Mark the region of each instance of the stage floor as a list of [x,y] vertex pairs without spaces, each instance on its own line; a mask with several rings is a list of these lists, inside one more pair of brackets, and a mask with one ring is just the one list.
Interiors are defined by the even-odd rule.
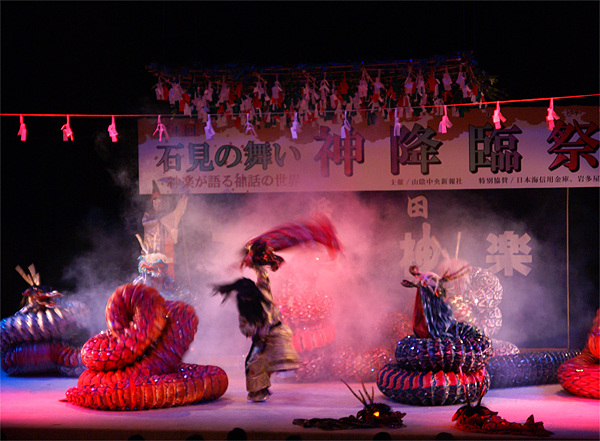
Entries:
[[[92,410],[71,405],[63,401],[67,389],[76,385],[77,378],[45,377],[9,377],[2,371],[0,403],[2,439],[73,440],[127,440],[136,434],[146,440],[185,440],[189,437],[200,435],[204,440],[224,440],[232,429],[239,427],[246,431],[248,440],[283,440],[292,435],[304,440],[331,439],[370,440],[381,431],[389,433],[392,439],[434,439],[442,432],[450,433],[456,439],[532,439],[526,436],[494,435],[457,431],[451,418],[460,405],[428,407],[402,405],[384,397],[374,383],[366,383],[368,390],[375,387],[375,401],[389,404],[393,410],[407,413],[403,420],[406,427],[395,429],[360,429],[327,431],[316,428],[307,429],[293,424],[293,419],[330,418],[336,419],[356,414],[363,407],[341,381],[304,384],[294,384],[275,379],[272,388],[273,394],[266,403],[247,403],[245,385],[241,363],[212,363],[225,369],[229,378],[229,388],[221,398],[215,401],[188,406],[144,411],[118,412]],[[537,421],[543,421],[545,428],[553,433],[551,440],[590,439],[598,440],[600,436],[600,401],[573,396],[556,384],[541,386],[506,389],[493,389],[484,397],[483,404],[509,421],[523,423],[532,413]],[[362,386],[358,383],[349,383],[355,391]]]

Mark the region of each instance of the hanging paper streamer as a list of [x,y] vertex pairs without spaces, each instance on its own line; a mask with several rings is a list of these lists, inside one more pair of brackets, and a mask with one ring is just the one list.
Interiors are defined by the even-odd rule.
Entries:
[[324,73],[324,77],[320,84],[320,97],[321,101],[325,101],[327,97],[327,94],[331,91],[329,83],[326,79],[326,73]]
[[425,82],[420,69],[416,79],[416,88],[418,93],[426,98]]
[[230,93],[230,90],[226,83],[226,80],[224,74],[223,77],[221,84],[221,89],[219,93],[219,99],[217,104],[228,102]]
[[385,91],[386,90],[380,78],[380,71],[378,71],[378,76],[377,76],[373,86],[374,88],[374,93],[380,96],[381,97]]
[[425,94],[423,94],[421,98],[420,104],[422,113],[423,115],[427,114],[427,108],[426,110],[427,102],[427,95]]
[[506,120],[503,116],[500,111],[500,105],[498,100],[497,103],[496,108],[493,115],[493,120],[495,127],[495,129],[501,129],[502,125],[501,123],[506,121]]
[[350,132],[352,129],[350,123],[347,118],[347,111],[345,111],[344,114],[344,120],[343,124],[341,128],[341,138],[344,139],[346,138],[346,132]]
[[116,117],[112,116],[112,120],[111,125],[108,126],[108,133],[112,140],[112,142],[116,142],[119,140],[117,139],[118,133],[116,127],[115,118]]
[[298,137],[297,133],[300,131],[301,131],[300,124],[298,120],[298,116],[296,111],[294,114],[294,120],[290,129],[291,130],[291,134],[293,139],[297,139]]
[[547,109],[548,113],[546,117],[547,125],[548,125],[548,129],[552,131],[553,130],[555,125],[554,120],[558,120],[559,116],[554,112],[553,98],[551,98],[550,103],[550,107]]
[[158,82],[155,89],[156,95],[157,100],[164,100],[163,89],[163,87],[160,76],[158,78]]
[[415,85],[410,76],[410,71],[409,74],[406,79],[404,84],[405,92],[406,95],[409,95],[413,93],[413,89]]
[[427,84],[429,88],[430,91],[433,92],[433,97],[437,97],[439,94],[439,85],[440,81],[435,78],[433,67],[432,66],[430,74],[427,80]]
[[368,85],[370,81],[372,84],[372,80],[363,66],[361,70],[362,71],[361,80],[359,81],[358,88],[358,98],[362,99],[366,97],[367,99],[369,86]]
[[439,126],[438,131],[441,133],[447,133],[447,129],[452,127],[452,124],[449,119],[447,115],[447,107],[448,106],[444,105],[444,115],[441,120]]
[[401,126],[402,128],[401,122],[400,124],[398,114],[398,110],[396,107],[395,111],[395,115],[394,132],[393,131],[394,136],[400,136]]
[[244,134],[248,134],[249,131],[253,137],[257,137],[256,132],[253,126],[250,122],[249,118],[249,114],[247,114],[247,121],[245,125],[245,129]]
[[24,120],[22,115],[20,115],[20,127],[19,131],[17,135],[21,137],[21,141],[26,141],[27,130],[25,125]]
[[159,135],[159,141],[162,141],[162,136],[164,132],[166,139],[170,139],[167,131],[165,125],[161,123],[161,118],[159,114],[158,119],[157,127],[153,135],[154,136],[158,131]]
[[446,65],[445,72],[442,78],[442,82],[444,86],[444,90],[446,91],[450,91],[452,87],[452,80],[448,71],[448,67]]
[[469,97],[471,92],[471,89],[466,82],[466,77],[464,73],[462,71],[463,64],[461,63],[459,67],[459,73],[456,82],[459,86],[462,92],[463,96],[464,100],[465,99]]
[[259,100],[265,92],[265,90],[262,84],[260,76],[258,76],[259,80],[258,78],[255,88],[253,89],[253,93],[258,95]]
[[63,132],[63,141],[68,141],[69,139],[72,141],[74,140],[73,131],[71,130],[70,123],[70,118],[67,114],[67,123],[60,128]]
[[279,102],[280,98],[280,94],[283,90],[281,84],[278,80],[278,75],[276,75],[276,79],[273,87],[272,88],[272,103],[277,100],[277,104],[281,104]]
[[215,132],[212,126],[211,118],[210,114],[207,114],[208,118],[205,127],[205,135],[207,140],[212,140],[214,137]]
[[459,71],[458,76],[456,81],[456,85],[457,83],[461,89],[464,89],[466,79],[464,74],[462,71],[462,63],[459,67]]
[[209,102],[213,100],[213,91],[212,84],[209,80],[207,87],[204,92],[204,98]]
[[443,116],[443,100],[439,96],[435,99],[434,104],[438,107],[435,107],[435,115],[438,116]]

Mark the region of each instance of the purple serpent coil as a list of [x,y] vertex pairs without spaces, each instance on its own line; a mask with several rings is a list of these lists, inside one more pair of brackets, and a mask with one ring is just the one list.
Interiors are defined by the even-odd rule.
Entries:
[[12,316],[3,319],[0,323],[0,351],[2,368],[8,375],[57,374],[67,376],[78,376],[84,369],[80,355],[80,348],[89,336],[89,331],[83,326],[90,311],[82,303],[75,301],[67,301],[62,294],[47,287],[39,286],[39,274],[35,273],[35,268],[32,264],[29,268],[31,274],[25,274],[19,266],[17,269],[26,281],[31,285],[23,294],[24,306]]
[[574,350],[568,350],[560,351],[541,351],[504,355],[496,355],[490,358],[487,368],[491,378],[491,383],[490,388],[501,388],[518,387],[548,384],[554,384],[558,382],[558,368],[566,361],[580,354],[580,351]]
[[456,333],[453,337],[433,338],[419,338],[414,335],[410,335],[402,339],[397,345],[395,355],[398,367],[406,370],[417,371],[432,371],[459,372],[460,368],[464,372],[473,372],[484,368],[487,361],[492,355],[492,348],[489,339],[481,333],[478,329],[460,322],[456,322],[454,328]]
[[410,335],[400,341],[396,349],[396,363],[389,363],[378,372],[377,385],[382,393],[393,400],[406,404],[430,406],[463,403],[467,401],[466,391],[470,400],[475,401],[489,390],[490,378],[484,365],[492,353],[491,342],[478,329],[457,321],[449,330],[454,336],[448,337],[425,339]]

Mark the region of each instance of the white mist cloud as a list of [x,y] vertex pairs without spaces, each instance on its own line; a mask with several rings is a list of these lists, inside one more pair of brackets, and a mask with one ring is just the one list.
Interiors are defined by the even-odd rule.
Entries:
[[[331,320],[336,328],[337,343],[372,348],[389,345],[376,330],[381,327],[385,314],[399,311],[411,315],[415,294],[414,290],[400,286],[407,269],[401,262],[404,252],[399,245],[408,231],[417,239],[423,234],[422,226],[425,221],[431,226],[431,235],[454,257],[459,231],[461,236],[458,257],[477,267],[489,268],[486,237],[491,233],[498,235],[509,230],[530,235],[534,270],[527,277],[517,273],[511,277],[497,274],[504,288],[503,299],[499,306],[503,315],[503,329],[494,337],[521,345],[555,339],[556,347],[562,346],[566,329],[559,321],[565,316],[563,296],[561,292],[563,257],[554,251],[562,245],[536,235],[539,225],[527,225],[494,207],[493,192],[481,193],[445,192],[371,193],[332,192],[328,193],[280,193],[225,195],[191,195],[182,222],[177,246],[177,281],[189,286],[196,299],[194,306],[199,318],[198,332],[185,360],[189,362],[210,364],[220,357],[239,357],[242,363],[251,343],[239,332],[236,306],[234,300],[221,305],[221,297],[211,295],[214,284],[228,283],[242,276],[256,278],[250,270],[240,268],[243,247],[247,241],[285,222],[306,218],[317,209],[328,215],[336,228],[344,251],[332,262],[323,246],[292,248],[279,253],[286,261],[279,271],[269,273],[275,298],[290,280],[312,280],[317,291],[332,297],[334,308]],[[126,173],[114,173],[113,178],[123,187],[128,198],[122,216],[127,231],[90,230],[89,234],[95,237],[93,250],[74,260],[65,274],[78,280],[78,294],[86,297],[99,318],[103,318],[106,299],[120,284],[130,282],[137,276],[137,258],[140,252],[134,233],[144,234],[140,223],[148,196],[139,196],[137,184],[129,184]],[[428,200],[428,218],[410,218],[407,213],[407,200],[423,194]],[[179,196],[165,195],[173,205]],[[549,215],[541,210],[540,218]],[[298,297],[310,294],[298,292]]]

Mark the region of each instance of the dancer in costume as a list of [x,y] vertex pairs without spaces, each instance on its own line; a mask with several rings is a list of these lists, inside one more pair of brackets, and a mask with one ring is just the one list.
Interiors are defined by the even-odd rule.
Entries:
[[279,310],[274,304],[268,273],[266,267],[270,267],[272,271],[277,271],[284,260],[273,252],[301,244],[315,242],[325,245],[333,256],[341,249],[332,224],[324,215],[317,218],[300,222],[290,222],[272,230],[248,242],[245,247],[245,255],[241,266],[253,269],[257,277],[256,283],[247,278],[242,278],[231,284],[216,286],[214,291],[223,295],[223,302],[229,298],[232,292],[236,292],[240,330],[248,338],[252,338],[252,344],[245,363],[246,384],[249,402],[263,402],[269,397],[270,377],[274,372],[298,369],[302,360],[292,345],[292,333],[289,327],[281,322]]
[[169,276],[173,278],[175,277],[174,267],[175,263],[174,246],[177,242],[178,230],[179,223],[186,209],[188,199],[187,195],[183,195],[179,200],[175,208],[172,212],[167,212],[166,205],[155,181],[153,179],[153,190],[151,198],[152,207],[144,215],[142,221],[144,232],[143,248],[145,248],[147,254],[158,253],[165,255],[167,257],[168,271]]

